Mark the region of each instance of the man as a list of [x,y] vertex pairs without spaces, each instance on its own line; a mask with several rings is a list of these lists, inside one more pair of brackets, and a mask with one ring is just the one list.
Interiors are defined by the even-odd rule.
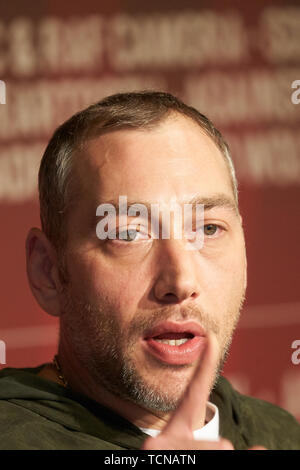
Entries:
[[[39,175],[39,187],[42,230],[31,228],[27,241],[27,274],[32,292],[41,307],[51,315],[59,316],[60,330],[58,353],[54,363],[26,369],[4,369],[0,375],[0,448],[39,449],[299,449],[300,445],[300,426],[290,414],[276,406],[239,394],[221,374],[244,298],[246,286],[246,258],[241,216],[238,209],[237,184],[228,148],[221,135],[206,117],[169,94],[156,92],[141,92],[111,96],[72,117],[55,131],[42,159]],[[164,213],[175,205],[182,208],[189,203],[192,231],[186,235],[184,224],[170,212],[171,229],[168,236],[161,236]],[[119,197],[126,198],[127,205],[139,204],[140,213],[122,213]],[[110,219],[102,208],[114,208],[115,220]],[[99,236],[101,222],[105,221],[106,236]],[[198,218],[195,204],[204,209]],[[194,242],[199,234],[201,243],[197,246]]]

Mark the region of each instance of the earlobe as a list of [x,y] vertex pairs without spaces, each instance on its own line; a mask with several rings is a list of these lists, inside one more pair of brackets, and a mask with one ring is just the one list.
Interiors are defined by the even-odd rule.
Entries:
[[29,232],[26,241],[26,261],[28,281],[32,292],[34,296],[41,308],[51,315],[58,316],[60,313],[60,304],[59,293],[61,289],[58,273],[56,251],[43,232],[37,228],[32,228]]

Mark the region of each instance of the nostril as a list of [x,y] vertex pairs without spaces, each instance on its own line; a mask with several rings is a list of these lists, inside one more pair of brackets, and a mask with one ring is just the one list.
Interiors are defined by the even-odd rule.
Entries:
[[162,300],[168,302],[178,302],[178,298],[175,294],[171,293],[167,293],[163,296]]

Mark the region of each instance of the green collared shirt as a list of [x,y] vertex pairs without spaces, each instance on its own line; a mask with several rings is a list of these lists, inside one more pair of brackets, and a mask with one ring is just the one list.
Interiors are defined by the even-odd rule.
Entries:
[[[45,364],[35,368],[5,368],[0,371],[0,449],[83,449],[104,450],[139,449],[147,436],[137,427],[113,411],[86,397],[36,375]],[[269,449],[289,449],[300,450],[300,425],[293,416],[281,408],[267,402],[243,395],[237,392],[224,377],[220,377],[209,399],[213,403],[218,407],[220,419],[220,435],[231,441],[235,449],[243,450],[255,445],[261,445]]]

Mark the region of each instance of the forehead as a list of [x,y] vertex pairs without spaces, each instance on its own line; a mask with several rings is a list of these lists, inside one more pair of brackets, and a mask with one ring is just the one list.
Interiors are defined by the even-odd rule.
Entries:
[[155,202],[168,202],[171,198],[179,202],[193,197],[195,193],[201,193],[205,197],[217,192],[228,193],[233,199],[233,192],[228,168],[223,156],[211,138],[205,134],[197,124],[190,119],[182,116],[172,116],[151,129],[123,129],[107,133],[89,142],[84,153],[76,158],[74,171],[80,182],[79,189],[81,202],[92,203],[97,205],[99,201],[112,200],[120,195],[124,195],[133,200],[147,200]]

